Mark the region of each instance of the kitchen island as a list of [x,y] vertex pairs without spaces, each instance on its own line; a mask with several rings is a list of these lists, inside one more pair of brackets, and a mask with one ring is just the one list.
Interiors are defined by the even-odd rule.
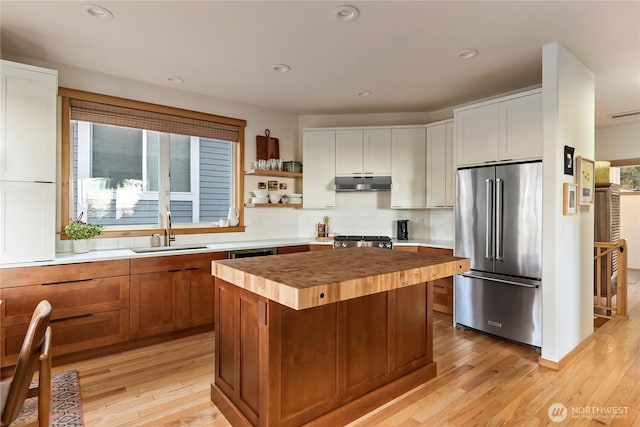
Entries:
[[432,281],[469,270],[469,259],[372,248],[353,248],[333,251],[297,253],[272,257],[214,261],[211,272],[215,277],[215,375],[210,397],[233,425],[288,426],[311,425],[340,425],[356,418],[435,376],[437,367],[433,360],[432,309]]

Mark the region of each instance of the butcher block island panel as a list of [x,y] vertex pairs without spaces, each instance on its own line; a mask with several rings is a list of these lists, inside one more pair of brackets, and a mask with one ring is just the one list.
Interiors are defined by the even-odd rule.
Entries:
[[335,251],[307,252],[265,259],[260,257],[243,259],[215,261],[211,269],[214,276],[268,299],[297,310],[314,307],[426,282],[463,273],[470,268],[468,259],[449,256],[440,256],[384,250],[377,248],[349,248]]
[[433,334],[432,330],[433,280],[464,272],[469,269],[469,259],[369,248],[353,248],[334,251],[298,253],[268,257],[214,261],[211,268],[215,278],[215,378],[210,397],[234,426],[258,426],[343,425],[436,376],[436,365],[433,359]]

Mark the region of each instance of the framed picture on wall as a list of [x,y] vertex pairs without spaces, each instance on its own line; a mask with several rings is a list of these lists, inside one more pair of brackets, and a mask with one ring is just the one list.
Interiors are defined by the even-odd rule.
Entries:
[[577,211],[577,185],[572,183],[565,182],[563,185],[563,215],[575,215]]
[[595,178],[595,164],[593,160],[588,159],[578,156],[576,159],[576,165],[579,202],[580,205],[588,205],[593,204],[594,200]]
[[574,176],[574,154],[575,148],[568,146],[564,146],[564,174]]

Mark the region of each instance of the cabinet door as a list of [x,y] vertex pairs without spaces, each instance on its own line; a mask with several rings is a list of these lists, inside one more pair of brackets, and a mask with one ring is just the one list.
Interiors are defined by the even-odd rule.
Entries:
[[427,137],[426,154],[426,207],[442,207],[446,205],[446,184],[447,179],[446,154],[446,124],[427,127],[426,132]]
[[452,155],[452,122],[431,126],[426,128],[427,137],[426,166],[426,207],[449,207],[453,206],[454,193],[454,183],[455,175],[452,171],[454,170]]
[[401,128],[392,130],[392,179],[391,208],[424,208],[426,204],[425,191],[425,127],[418,128]]
[[[335,130],[335,172],[337,176],[348,176],[359,175],[363,173],[363,130]],[[307,173],[306,166],[305,173]]]
[[472,165],[490,162],[497,161],[498,157],[498,144],[500,124],[500,109],[499,104],[493,104],[460,111],[455,113],[456,139],[456,165]]
[[313,131],[304,131],[303,138],[303,162],[304,166],[303,189],[303,208],[324,209],[335,207],[335,130],[323,130],[317,131]]
[[173,331],[180,327],[181,319],[181,281],[182,275],[180,271],[170,271],[139,274],[130,275],[130,290],[131,334],[132,338],[140,338]]
[[500,106],[501,123],[499,145],[499,159],[504,161],[511,160],[537,159],[542,158],[543,135],[542,124],[542,93],[536,93],[531,95],[502,102]]
[[182,328],[210,324],[214,324],[214,281],[211,272],[211,264],[195,267],[191,267],[183,271],[182,286]]
[[364,131],[363,156],[363,173],[369,175],[380,175],[387,176],[391,174],[391,129],[370,129]]
[[446,123],[446,134],[445,138],[446,142],[445,157],[445,189],[446,187],[445,196],[445,206],[450,207],[454,207],[456,198],[455,192],[456,186],[455,178],[456,180],[456,171],[453,148],[454,143],[453,128],[453,122]]
[[14,182],[0,181],[0,263],[25,262],[51,260],[55,258],[55,183]]
[[55,71],[3,61],[0,68],[1,76],[1,93],[2,110],[0,119],[2,123],[0,135],[0,180],[21,181],[35,181],[54,182],[56,173],[56,117],[57,95],[57,75]]

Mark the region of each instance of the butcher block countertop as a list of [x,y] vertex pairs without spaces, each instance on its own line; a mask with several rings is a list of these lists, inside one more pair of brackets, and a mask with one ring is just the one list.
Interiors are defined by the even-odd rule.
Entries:
[[462,273],[470,269],[470,259],[450,256],[440,256],[375,248],[350,248],[331,251],[307,252],[267,257],[260,257],[212,261],[212,275],[268,299],[297,310],[314,307],[417,284]]

